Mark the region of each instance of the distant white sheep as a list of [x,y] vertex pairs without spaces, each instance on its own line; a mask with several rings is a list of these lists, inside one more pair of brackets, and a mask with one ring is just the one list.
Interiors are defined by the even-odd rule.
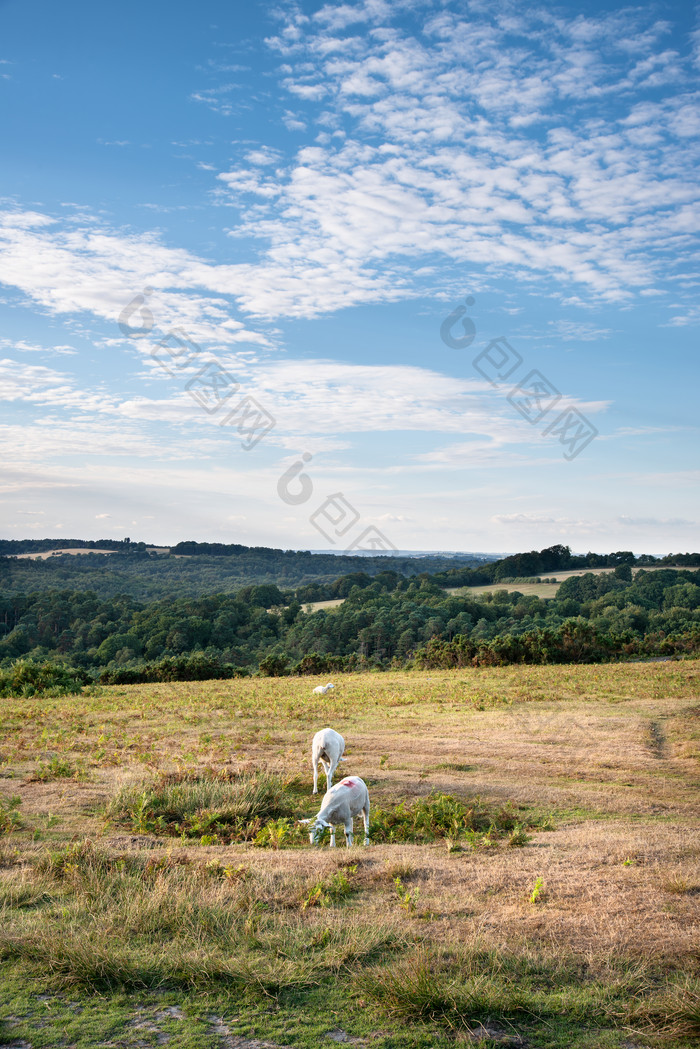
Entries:
[[311,824],[309,838],[312,845],[317,845],[323,831],[329,826],[331,830],[330,847],[335,847],[335,825],[343,823],[347,848],[353,844],[353,818],[361,813],[363,817],[365,834],[364,844],[369,846],[369,818],[370,804],[368,790],[363,780],[358,777],[346,777],[324,795],[321,808],[315,818],[299,820],[303,824]]
[[313,694],[325,694],[335,687],[333,684],[329,682],[324,686],[316,686],[313,690]]
[[328,728],[318,731],[314,736],[312,742],[312,761],[314,785],[313,794],[318,794],[318,766],[320,761],[325,771],[327,780],[327,791],[331,789],[334,774],[340,761],[347,760],[342,757],[345,747],[344,737],[332,729]]

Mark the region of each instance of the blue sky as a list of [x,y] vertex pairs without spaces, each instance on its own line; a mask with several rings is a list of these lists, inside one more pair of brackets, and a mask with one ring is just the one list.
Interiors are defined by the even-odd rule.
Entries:
[[0,210],[1,536],[124,537],[166,544],[190,538],[308,549],[375,548],[512,551],[568,542],[576,551],[628,549],[656,554],[698,548],[697,412],[700,23],[693,5],[626,7],[467,2],[252,3],[51,4],[45,0],[0,0],[0,77],[3,165]]

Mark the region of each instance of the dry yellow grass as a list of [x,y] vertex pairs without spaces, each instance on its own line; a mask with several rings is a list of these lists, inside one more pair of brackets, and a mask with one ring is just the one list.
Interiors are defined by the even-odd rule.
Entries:
[[[318,807],[311,795],[310,738],[316,729],[330,723],[346,736],[348,760],[342,771],[368,780],[373,804],[385,807],[435,791],[551,811],[557,830],[537,832],[527,848],[448,853],[444,845],[383,845],[356,851],[369,908],[387,911],[387,894],[368,891],[389,878],[387,865],[405,863],[420,887],[420,903],[431,918],[422,928],[436,943],[479,936],[496,946],[527,940],[600,955],[619,950],[685,961],[697,960],[700,850],[698,662],[584,667],[521,667],[442,672],[337,676],[335,694],[312,696],[315,679],[262,679],[102,688],[91,696],[3,701],[0,793],[21,795],[24,818],[35,828],[52,812],[61,822],[46,835],[51,840],[104,833],[97,810],[123,786],[160,769],[230,763],[305,777],[309,786],[308,814]],[[202,855],[251,864],[273,877],[297,877],[333,868],[344,855],[294,850],[272,852],[239,846],[201,848]],[[59,754],[85,770],[86,779],[28,780],[39,762]],[[142,840],[111,827],[104,844],[138,849]],[[546,896],[534,906],[528,900],[536,878],[543,878]],[[33,852],[45,846],[14,834],[19,849]],[[148,845],[172,849],[172,841],[150,840]]]
[[[448,1049],[456,1043],[552,1049],[695,1049],[700,1031],[700,661],[584,667],[518,667],[334,676],[335,692],[313,696],[317,678],[284,678],[105,687],[75,698],[2,700],[0,727],[0,829],[0,945],[0,1039],[38,1045],[124,1046],[121,1030],[137,1031],[178,1046],[319,1049],[337,1031],[377,1049]],[[405,844],[330,849],[257,847],[251,843],[224,845],[139,832],[124,808],[125,823],[105,823],[104,810],[123,786],[152,782],[160,772],[218,767],[267,770],[306,786],[306,816],[319,810],[311,792],[310,740],[326,724],[342,732],[348,745],[343,774],[360,774],[368,784],[375,819],[436,792],[454,796],[499,820],[506,809],[531,828],[529,840],[508,831]],[[6,801],[19,794],[23,828],[13,831]],[[38,778],[52,769],[77,777]]]
[[305,610],[310,608],[314,612],[320,609],[329,609],[336,608],[343,604],[345,599],[341,598],[342,599],[332,599],[306,603],[304,606]]

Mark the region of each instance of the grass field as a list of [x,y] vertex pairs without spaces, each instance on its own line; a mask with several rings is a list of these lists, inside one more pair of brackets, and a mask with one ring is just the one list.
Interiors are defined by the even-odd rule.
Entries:
[[344,598],[334,599],[307,603],[303,606],[306,611],[310,608],[314,612],[320,609],[330,609],[340,607],[344,602]]
[[[479,1045],[550,1049],[687,1049],[700,1045],[700,663],[687,661],[586,667],[525,667],[337,676],[335,692],[313,697],[314,678],[259,679],[99,688],[84,696],[3,701],[0,711],[0,1044],[36,1049],[49,1046],[316,1047],[342,1042],[391,1049]],[[372,802],[371,847],[311,849],[295,818],[315,814],[319,800],[311,797],[310,738],[328,723],[346,736],[348,759],[342,770],[365,778]]]
[[[557,572],[543,573],[544,578],[557,581],[536,583],[518,582],[485,584],[480,586],[445,588],[445,592],[454,595],[477,597],[486,594],[490,594],[502,590],[521,593],[526,596],[536,596],[540,598],[551,598],[557,595],[561,582],[570,577],[591,574],[597,575],[612,572],[613,568],[587,568]],[[308,603],[304,607],[313,611],[336,608],[344,603],[344,599],[336,599]],[[633,575],[640,571],[658,571],[668,566],[650,566],[642,569],[632,568]]]
[[527,596],[536,596],[540,598],[555,598],[562,580],[553,583],[501,583],[470,587],[448,588],[447,593],[468,597],[470,596],[475,598],[482,595],[495,593],[500,590],[505,590],[509,592],[517,592]]
[[[612,572],[613,568],[586,568],[546,573],[542,574],[544,578],[556,580],[556,582],[526,583],[513,582],[509,583],[497,583],[480,586],[468,587],[447,588],[447,593],[468,596],[476,596],[488,593],[494,593],[499,590],[516,591],[526,596],[536,596],[542,598],[555,597],[562,582],[570,577],[591,574],[597,575]],[[640,571],[658,571],[671,566],[648,566],[643,568],[633,568],[631,574],[635,575]]]

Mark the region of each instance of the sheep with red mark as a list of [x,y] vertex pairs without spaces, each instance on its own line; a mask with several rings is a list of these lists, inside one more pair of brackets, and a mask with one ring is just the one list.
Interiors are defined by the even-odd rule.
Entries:
[[316,817],[298,821],[303,824],[311,824],[309,835],[310,843],[316,846],[325,829],[331,827],[330,847],[335,847],[335,826],[342,823],[345,831],[346,847],[353,845],[353,818],[361,813],[363,817],[365,833],[364,845],[369,845],[369,818],[370,804],[367,786],[361,778],[354,776],[343,779],[323,796],[321,808]]
[[344,738],[337,732],[330,728],[326,728],[317,732],[314,736],[312,742],[312,762],[314,782],[313,789],[313,794],[318,794],[318,766],[320,761],[325,771],[327,782],[327,791],[331,789],[334,774],[340,761],[347,760],[342,757],[345,747]]

